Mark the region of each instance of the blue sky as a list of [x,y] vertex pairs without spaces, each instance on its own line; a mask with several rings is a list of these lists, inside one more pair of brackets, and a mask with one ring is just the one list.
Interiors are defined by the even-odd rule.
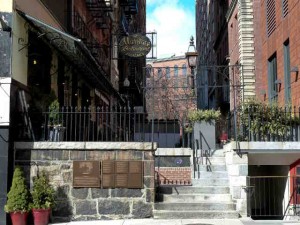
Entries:
[[195,0],[146,0],[147,8],[147,31],[157,31],[157,48],[158,58],[164,57],[168,57],[175,54],[178,55],[184,55],[188,48],[190,36],[192,35],[195,37]]

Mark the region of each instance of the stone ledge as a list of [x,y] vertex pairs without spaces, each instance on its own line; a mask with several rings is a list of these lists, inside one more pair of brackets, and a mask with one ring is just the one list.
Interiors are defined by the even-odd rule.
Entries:
[[157,151],[155,153],[156,156],[189,156],[193,155],[193,152],[191,148],[157,148]]
[[59,150],[59,149],[66,150],[80,149],[82,150],[89,149],[98,150],[96,149],[103,150],[130,150],[151,151],[155,151],[157,147],[157,143],[153,143],[153,150],[152,147],[152,143],[150,142],[142,142],[144,143],[138,142],[15,142],[14,144],[16,149],[20,150],[23,149],[33,149],[54,150],[52,149]]

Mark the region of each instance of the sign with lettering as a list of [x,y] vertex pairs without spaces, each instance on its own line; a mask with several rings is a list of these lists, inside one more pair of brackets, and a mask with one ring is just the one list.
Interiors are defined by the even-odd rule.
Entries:
[[145,56],[150,52],[151,48],[151,42],[149,38],[140,34],[135,34],[131,35],[123,37],[119,43],[119,51],[123,54],[130,57],[141,57]]
[[100,176],[101,178],[100,162],[98,161],[74,161],[73,164],[73,187],[101,187]]

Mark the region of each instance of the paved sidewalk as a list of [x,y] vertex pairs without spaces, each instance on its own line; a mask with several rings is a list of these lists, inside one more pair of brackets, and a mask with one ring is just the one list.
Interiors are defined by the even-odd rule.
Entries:
[[253,220],[249,218],[243,218],[239,219],[185,219],[181,220],[177,219],[164,220],[158,219],[137,219],[115,220],[110,220],[84,221],[70,222],[60,223],[48,224],[51,225],[300,225],[300,221],[292,221],[270,220]]
[[243,225],[243,223],[238,219],[182,219],[184,220],[176,219],[163,220],[161,219],[128,219],[124,220],[113,220],[105,221],[101,220],[95,221],[80,221],[76,222],[58,223],[52,224],[55,225]]

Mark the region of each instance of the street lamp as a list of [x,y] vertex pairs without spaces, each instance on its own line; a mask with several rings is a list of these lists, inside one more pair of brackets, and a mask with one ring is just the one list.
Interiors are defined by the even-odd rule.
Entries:
[[197,60],[198,54],[195,47],[194,43],[194,39],[193,36],[191,36],[190,41],[190,46],[189,44],[188,50],[185,55],[186,55],[187,61],[188,61],[188,65],[191,69],[192,89],[194,89],[194,68],[195,68],[197,64]]

